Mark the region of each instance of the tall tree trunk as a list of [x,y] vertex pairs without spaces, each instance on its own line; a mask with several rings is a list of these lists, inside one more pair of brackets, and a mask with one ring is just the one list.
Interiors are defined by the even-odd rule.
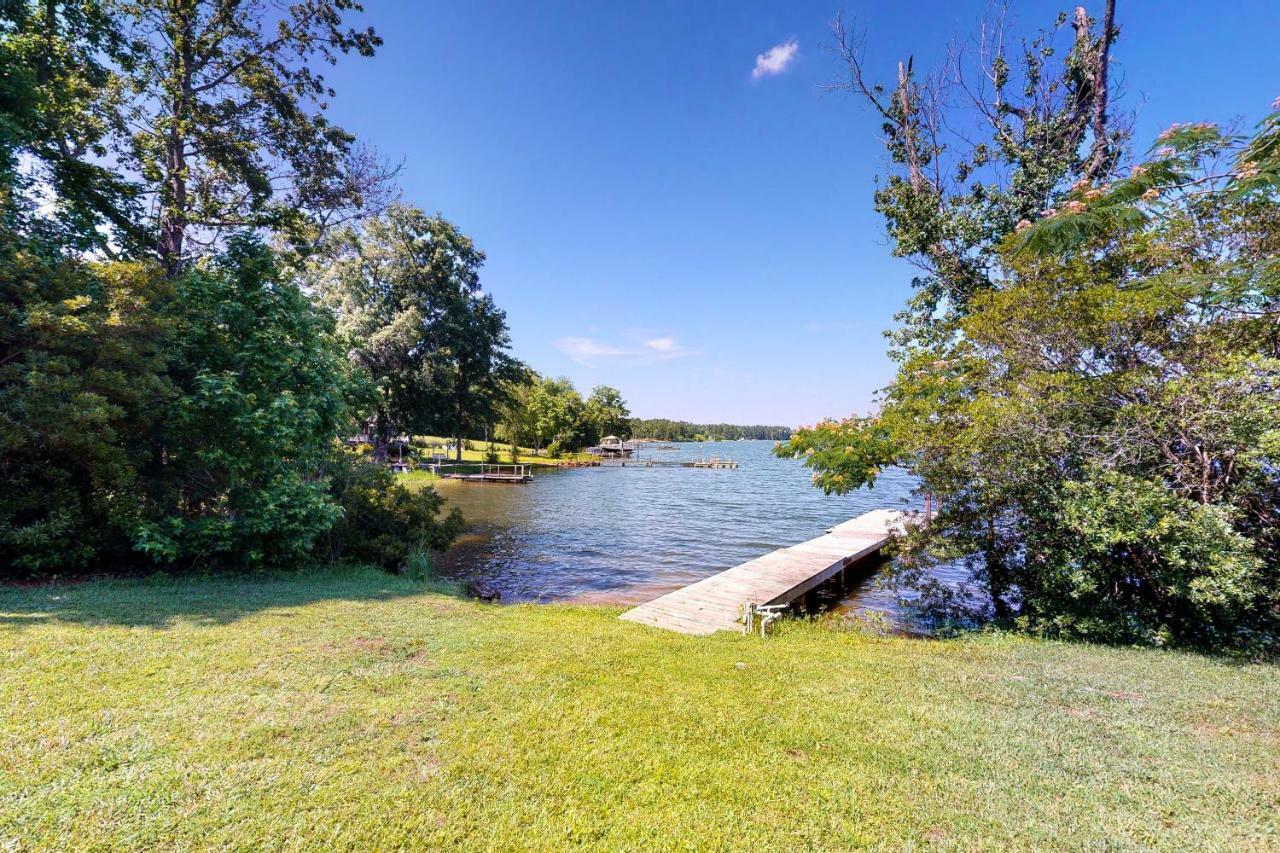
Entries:
[[389,457],[389,445],[392,431],[389,419],[382,413],[378,411],[374,416],[369,432],[372,441],[374,458],[379,461],[386,461]]
[[185,167],[184,139],[174,129],[169,135],[167,146],[166,164],[170,197],[161,215],[159,250],[166,273],[170,278],[181,272],[186,222],[182,211],[186,210],[187,194]]
[[162,198],[160,213],[160,226],[159,253],[167,275],[174,278],[182,269],[187,213],[189,208],[185,126],[194,96],[192,77],[194,65],[194,51],[191,15],[195,13],[189,9],[185,14],[179,14],[173,36],[172,55],[175,92],[171,104],[170,124],[166,138],[166,154],[165,161],[167,198]]
[[1108,81],[1109,50],[1114,37],[1115,0],[1107,0],[1094,73],[1094,103],[1092,128],[1094,139],[1090,158],[1086,171],[1086,176],[1095,181],[1104,178],[1111,158],[1110,144],[1107,137]]
[[895,95],[901,115],[900,124],[903,136],[903,144],[907,159],[909,183],[914,191],[921,191],[925,183],[922,158],[919,148],[918,131],[912,79],[913,58],[909,57],[906,63],[898,62],[898,84]]

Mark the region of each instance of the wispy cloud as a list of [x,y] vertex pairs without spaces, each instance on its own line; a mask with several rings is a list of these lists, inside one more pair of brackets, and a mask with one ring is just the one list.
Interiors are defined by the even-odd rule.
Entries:
[[786,71],[798,53],[798,42],[794,37],[770,48],[762,54],[757,55],[751,76],[753,80],[765,77],[778,75]]
[[617,357],[628,354],[623,350],[610,346],[592,338],[580,337],[564,337],[555,341],[555,346],[574,360],[584,364],[593,359]]
[[644,346],[647,351],[657,354],[672,357],[680,352],[680,347],[677,340],[673,337],[667,336],[663,337],[655,338],[644,341]]
[[603,362],[612,361],[630,364],[649,364],[692,355],[695,351],[682,345],[676,336],[663,335],[650,337],[645,336],[634,344],[619,346],[596,338],[575,336],[563,337],[554,341],[554,345],[576,362],[589,367]]

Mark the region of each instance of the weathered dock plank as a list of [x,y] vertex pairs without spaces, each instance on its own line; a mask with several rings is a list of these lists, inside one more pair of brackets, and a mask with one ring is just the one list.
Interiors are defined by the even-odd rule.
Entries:
[[890,510],[875,510],[832,527],[822,536],[766,554],[662,596],[625,612],[620,618],[688,634],[703,635],[722,630],[741,630],[739,619],[745,604],[767,605],[789,603],[858,561],[877,553],[889,540],[904,518],[904,513]]

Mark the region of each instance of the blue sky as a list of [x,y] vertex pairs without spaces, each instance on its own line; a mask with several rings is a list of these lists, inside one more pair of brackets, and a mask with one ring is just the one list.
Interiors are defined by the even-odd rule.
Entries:
[[[488,253],[483,284],[507,312],[516,354],[542,373],[569,376],[584,393],[598,383],[619,386],[636,415],[703,421],[797,424],[864,411],[892,373],[881,334],[909,292],[910,267],[890,255],[871,197],[883,160],[874,119],[857,101],[821,90],[839,71],[827,47],[838,2],[441,2],[366,0],[366,19],[387,41],[374,60],[347,59],[328,75],[339,92],[331,111],[335,119],[391,158],[403,161],[404,200],[453,219]],[[1174,120],[1257,121],[1280,91],[1280,3],[1258,0],[1214,4],[1118,0],[1116,63],[1143,144]],[[887,78],[906,55],[927,66],[938,60],[949,38],[974,32],[987,1],[847,3],[842,8],[868,31],[868,67]],[[1022,33],[1049,22],[1065,4],[1016,1],[1013,14]]]

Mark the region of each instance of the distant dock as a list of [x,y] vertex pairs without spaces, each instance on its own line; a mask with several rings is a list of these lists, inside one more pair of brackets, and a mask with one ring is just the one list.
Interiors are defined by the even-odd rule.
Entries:
[[610,459],[602,460],[598,463],[599,467],[672,467],[722,469],[735,469],[739,467],[739,463],[734,460],[725,458],[712,457],[708,459],[686,460],[660,460],[649,458]]
[[529,470],[530,466],[522,464],[472,464],[463,463],[455,465],[437,464],[428,467],[444,479],[459,480],[470,482],[501,483],[524,483],[531,482],[533,478]]
[[755,607],[789,604],[855,564],[878,553],[901,526],[906,516],[904,512],[881,509],[869,512],[830,528],[824,535],[793,546],[777,550],[657,598],[623,613],[622,619],[692,635],[707,635],[721,630],[742,631],[742,614]]

